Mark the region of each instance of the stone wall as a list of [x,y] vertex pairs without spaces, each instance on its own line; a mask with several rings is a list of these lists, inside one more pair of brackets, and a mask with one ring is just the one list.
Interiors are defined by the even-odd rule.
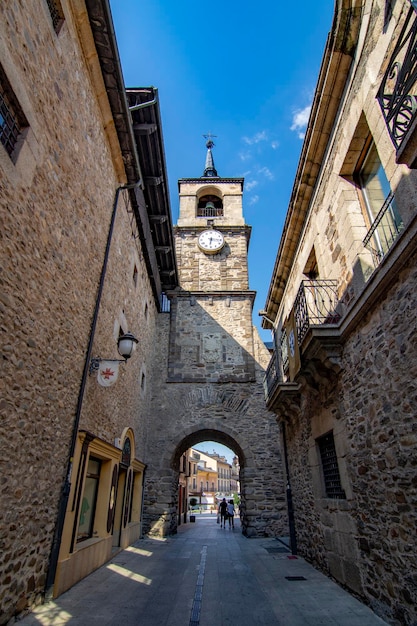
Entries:
[[120,358],[117,349],[117,340],[120,332],[131,331],[138,340],[134,353],[126,364],[120,364],[118,382],[108,389],[97,384],[96,376],[88,376],[80,428],[87,430],[109,442],[114,442],[115,438],[119,438],[125,428],[130,427],[134,430],[137,444],[136,455],[140,460],[144,454],[145,417],[149,411],[150,396],[149,389],[150,383],[149,372],[152,366],[152,358],[158,315],[156,305],[143,258],[136,227],[126,209],[127,191],[122,191],[120,198],[116,223],[111,245],[109,261],[100,310],[95,333],[92,354],[110,358]]
[[343,411],[346,420],[350,453],[349,473],[356,499],[355,519],[364,593],[372,605],[388,617],[397,619],[399,623],[412,624],[417,618],[417,559],[415,547],[415,529],[417,525],[417,435],[415,413],[417,402],[417,357],[416,330],[417,280],[416,259],[415,255],[396,277],[396,283],[347,343],[344,351],[343,388]]
[[[148,429],[143,523],[145,532],[161,535],[176,531],[176,505],[179,458],[187,448],[207,440],[215,440],[228,446],[238,455],[241,468],[240,482],[245,511],[244,530],[248,536],[274,536],[287,534],[286,507],[279,428],[273,415],[266,411],[262,382],[264,371],[259,363],[251,356],[255,378],[252,382],[219,384],[201,381],[184,383],[167,382],[166,357],[169,342],[170,324],[169,318],[166,314],[159,323],[159,332],[152,390],[151,422]],[[259,338],[255,332],[257,350],[261,351]],[[268,354],[263,345],[263,361],[267,360]]]
[[214,382],[221,383],[233,381],[255,381],[255,362],[253,356],[253,334],[251,316],[253,299],[244,293],[239,295],[224,296],[220,294],[198,296],[183,294],[173,296],[171,307],[171,322],[168,361],[168,381],[173,382]]
[[[344,346],[341,372],[334,393],[320,398],[317,390],[305,385],[300,413],[294,416],[287,428],[288,450],[295,511],[298,545],[300,553],[353,591],[362,595],[376,612],[393,624],[413,624],[416,619],[417,593],[417,565],[414,530],[417,524],[416,435],[414,407],[417,399],[416,370],[416,323],[415,318],[417,275],[415,256],[397,277],[396,283],[374,310],[355,330]],[[346,500],[332,500],[325,497],[316,438],[333,429],[342,484],[346,492]]]
[[216,220],[216,228],[220,228],[225,238],[225,244],[222,250],[215,255],[204,255],[198,247],[197,238],[199,231],[182,229],[176,236],[176,245],[177,257],[181,286],[183,290],[196,291],[228,291],[248,289],[247,251],[249,231],[247,227],[238,228],[221,227]]
[[[335,53],[325,82],[320,82],[316,96],[317,124],[326,117],[327,130],[320,129],[305,147],[300,171],[307,171],[319,142],[326,146],[309,208],[296,196],[292,209],[299,220],[302,213],[304,227],[291,248],[284,243],[281,267],[292,264],[277,318],[277,326],[284,321],[293,307],[301,281],[305,280],[313,258],[317,261],[317,291],[321,289],[320,281],[334,280],[341,320],[330,329],[327,319],[310,320],[308,334],[300,341],[301,367],[294,381],[300,386],[297,392],[288,385],[275,407],[286,428],[298,547],[301,554],[360,596],[382,617],[394,625],[416,623],[417,587],[415,550],[416,504],[417,497],[415,408],[416,404],[416,328],[415,303],[416,282],[417,184],[416,170],[400,165],[376,96],[410,6],[408,2],[392,3],[388,12],[386,3],[365,1],[352,66],[344,75],[339,63],[340,57]],[[367,211],[366,190],[361,190],[358,174],[372,137],[379,159],[403,223],[377,260],[363,243],[373,221]],[[341,485],[346,497],[338,499],[327,497],[317,439],[332,431]],[[331,99],[329,89],[344,80],[343,97],[333,121],[327,104]],[[388,192],[384,182],[380,208]],[[340,35],[335,19],[334,41]],[[357,38],[352,29],[352,43]]]

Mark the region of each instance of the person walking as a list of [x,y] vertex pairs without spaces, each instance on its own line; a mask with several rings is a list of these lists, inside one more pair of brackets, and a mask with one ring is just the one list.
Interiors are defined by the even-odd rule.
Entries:
[[225,498],[223,498],[223,499],[220,503],[219,507],[220,519],[220,523],[222,528],[225,528],[225,525],[227,517],[227,503]]
[[234,518],[235,512],[234,503],[232,499],[228,501],[227,508],[228,517],[229,525],[229,529],[231,526],[234,530]]

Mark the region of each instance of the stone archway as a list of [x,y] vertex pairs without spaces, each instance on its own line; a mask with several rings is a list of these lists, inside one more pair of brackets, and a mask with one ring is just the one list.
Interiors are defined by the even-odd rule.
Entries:
[[247,537],[260,536],[276,536],[287,533],[287,519],[279,441],[272,445],[270,438],[266,437],[265,441],[254,443],[254,437],[244,429],[240,433],[233,423],[206,418],[199,423],[178,429],[174,436],[165,436],[164,441],[164,448],[156,463],[149,464],[145,482],[143,528],[144,533],[153,536],[164,536],[175,533],[177,529],[177,491],[180,457],[187,449],[203,441],[215,441],[227,446],[238,456],[240,464],[240,479],[241,497],[244,513],[242,521],[242,531]]
[[[235,455],[239,458],[240,471],[239,476],[239,481],[241,485],[240,496],[241,505],[240,509],[245,511],[245,494],[244,483],[242,486],[241,478],[244,474],[248,454],[249,454],[249,464],[251,464],[251,455],[250,451],[246,455],[240,444],[236,439],[236,434],[231,434],[225,431],[215,430],[205,428],[204,430],[193,431],[184,437],[177,447],[172,462],[172,466],[177,478],[180,458],[185,451],[205,441],[213,441],[224,445],[233,451]],[[241,519],[243,529],[247,529],[246,517],[244,514]]]

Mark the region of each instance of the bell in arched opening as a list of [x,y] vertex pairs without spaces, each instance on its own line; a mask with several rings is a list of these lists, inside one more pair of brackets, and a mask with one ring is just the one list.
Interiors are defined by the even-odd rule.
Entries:
[[197,217],[214,218],[223,216],[223,207],[222,200],[216,196],[211,195],[200,198],[197,209]]

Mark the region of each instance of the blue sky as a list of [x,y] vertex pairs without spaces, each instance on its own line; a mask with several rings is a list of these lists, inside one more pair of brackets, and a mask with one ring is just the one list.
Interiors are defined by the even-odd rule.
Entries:
[[214,452],[218,453],[220,455],[225,456],[227,461],[231,464],[235,455],[230,449],[223,445],[216,442],[205,441],[200,443],[195,446],[193,446],[196,450],[210,454]]
[[[214,162],[220,177],[245,177],[244,196],[244,216],[252,231],[249,253],[249,270],[250,288],[258,292],[254,308],[254,323],[260,328],[259,310],[264,307],[301,148],[302,142],[326,40],[333,18],[334,0],[319,0],[315,2],[284,2],[265,0],[258,5],[247,0],[214,0],[207,2],[184,0],[110,0],[111,8],[126,87],[157,87],[159,92],[173,223],[178,217],[178,179],[203,175],[206,151],[203,135],[209,132],[215,135]],[[261,338],[270,341],[270,332],[261,330]]]
[[[253,227],[249,251],[249,271],[250,289],[257,291],[253,318],[264,341],[271,341],[270,332],[261,329],[258,311],[264,308],[285,216],[289,201],[327,36],[333,20],[334,0],[319,0],[315,2],[285,2],[266,0],[259,4],[245,0],[213,0],[209,2],[158,0],[110,0],[124,79],[126,87],[158,87],[173,221],[178,219],[178,179],[203,175],[206,152],[204,135],[210,132],[215,135],[214,160],[219,177],[245,177],[243,209],[246,222]],[[211,451],[215,447],[222,455],[228,450],[211,442],[197,447]]]

